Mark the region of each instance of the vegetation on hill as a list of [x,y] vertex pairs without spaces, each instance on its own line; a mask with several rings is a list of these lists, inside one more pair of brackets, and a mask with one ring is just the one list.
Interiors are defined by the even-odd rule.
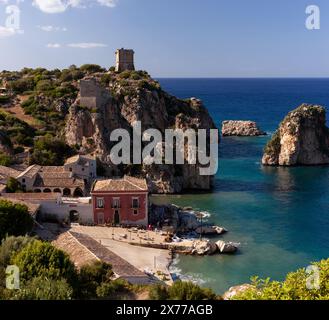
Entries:
[[[300,269],[295,272],[290,272],[283,282],[276,281],[271,281],[269,278],[265,279],[260,279],[257,277],[252,278],[252,282],[250,288],[233,297],[234,300],[329,300],[329,259],[313,263],[312,264],[313,267],[318,268],[319,272],[319,277],[313,273],[307,273],[306,269]],[[312,285],[314,289],[309,289],[308,284]],[[319,288],[316,288],[316,284],[318,284]],[[318,278],[319,283],[316,282]]]
[[29,214],[27,206],[21,204],[13,203],[9,201],[5,200],[0,200],[0,241],[7,236],[13,235],[15,236],[24,235],[31,231],[34,223],[34,221],[30,214]]

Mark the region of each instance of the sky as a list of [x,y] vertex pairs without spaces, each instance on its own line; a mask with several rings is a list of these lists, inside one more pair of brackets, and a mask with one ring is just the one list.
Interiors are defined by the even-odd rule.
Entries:
[[[329,77],[329,1],[323,0],[148,0],[0,0],[0,70],[19,70],[24,67],[64,68],[73,64],[96,63],[107,68],[115,64],[115,50],[122,47],[134,49],[136,69],[147,70],[153,77]],[[304,24],[308,16],[305,11],[308,5],[317,5],[320,10],[320,29],[308,30]]]

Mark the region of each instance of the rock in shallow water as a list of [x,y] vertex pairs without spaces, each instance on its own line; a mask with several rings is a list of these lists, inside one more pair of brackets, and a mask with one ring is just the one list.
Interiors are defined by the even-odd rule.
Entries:
[[326,113],[323,107],[316,105],[304,104],[289,113],[281,123],[278,129],[265,148],[262,160],[263,165],[277,166],[312,165],[318,165],[329,164],[329,130],[326,126]]
[[222,135],[225,136],[257,136],[266,135],[266,132],[263,131],[259,129],[256,123],[257,122],[249,121],[237,121],[227,120],[222,123]]

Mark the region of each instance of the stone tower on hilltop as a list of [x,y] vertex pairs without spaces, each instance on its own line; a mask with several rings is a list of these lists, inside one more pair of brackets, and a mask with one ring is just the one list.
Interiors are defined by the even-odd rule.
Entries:
[[127,70],[135,70],[134,63],[134,51],[130,49],[126,49],[122,48],[116,51],[116,66],[115,70],[118,72],[121,72]]

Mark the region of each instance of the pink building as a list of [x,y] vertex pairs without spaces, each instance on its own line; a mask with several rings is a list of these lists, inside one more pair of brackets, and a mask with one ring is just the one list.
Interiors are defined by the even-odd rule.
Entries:
[[121,179],[98,180],[94,184],[91,192],[93,205],[94,223],[99,225],[107,223],[112,224],[119,225],[148,226],[148,187],[145,179],[140,179],[128,176],[126,176]]

